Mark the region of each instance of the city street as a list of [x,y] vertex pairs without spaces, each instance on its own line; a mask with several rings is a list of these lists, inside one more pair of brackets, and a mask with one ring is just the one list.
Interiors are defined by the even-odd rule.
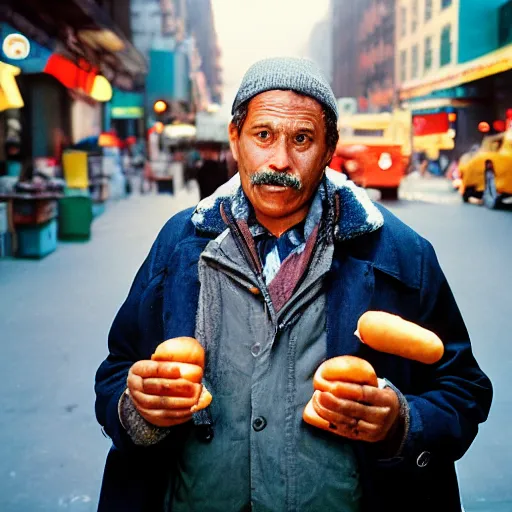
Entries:
[[[0,437],[2,444],[0,463],[0,512],[52,512],[63,509],[95,512],[104,461],[109,445],[94,417],[94,373],[106,354],[106,337],[113,317],[127,293],[133,277],[160,228],[170,215],[197,202],[197,190],[182,190],[175,196],[163,195],[134,196],[128,199],[109,203],[106,212],[94,222],[92,240],[86,244],[61,243],[55,253],[40,261],[18,260],[0,260],[0,293],[2,356],[0,367],[3,376],[0,398]],[[508,434],[508,424],[512,419],[512,402],[508,390],[512,353],[509,322],[512,285],[512,211],[490,211],[482,207],[463,204],[444,182],[437,187],[418,181],[412,184],[407,182],[400,201],[385,203],[393,212],[433,243],[471,333],[475,355],[494,383],[495,396],[489,421],[484,424],[470,452],[457,464],[466,512],[503,512],[512,510],[512,465],[510,461],[512,439]],[[425,201],[413,202],[406,198],[420,198],[423,188]]]

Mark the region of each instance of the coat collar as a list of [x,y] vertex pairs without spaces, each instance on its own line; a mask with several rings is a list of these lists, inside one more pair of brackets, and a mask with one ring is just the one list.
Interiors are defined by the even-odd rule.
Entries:
[[[382,214],[369,198],[366,192],[347,179],[345,175],[327,168],[323,182],[329,204],[339,205],[339,211],[337,215],[337,223],[335,227],[335,236],[338,241],[349,240],[361,235],[373,232],[381,228],[384,222]],[[232,179],[223,185],[211,196],[201,201],[196,208],[192,217],[192,221],[197,230],[212,235],[218,235],[226,229],[226,225],[221,214],[221,204],[235,210],[239,207],[241,191],[240,177],[237,173]]]

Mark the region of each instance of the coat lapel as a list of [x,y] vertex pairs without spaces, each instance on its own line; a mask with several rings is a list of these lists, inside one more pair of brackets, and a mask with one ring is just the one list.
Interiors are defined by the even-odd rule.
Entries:
[[356,259],[348,255],[333,258],[333,266],[326,281],[327,287],[327,358],[343,355],[355,355],[365,358],[368,347],[362,344],[354,334],[359,317],[370,307],[374,289],[374,277],[372,264],[367,261]]
[[167,268],[163,294],[163,322],[165,339],[183,336],[195,337],[196,316],[199,298],[199,289],[198,264],[200,256],[209,242],[210,238],[198,237],[192,237],[184,240],[176,247]]

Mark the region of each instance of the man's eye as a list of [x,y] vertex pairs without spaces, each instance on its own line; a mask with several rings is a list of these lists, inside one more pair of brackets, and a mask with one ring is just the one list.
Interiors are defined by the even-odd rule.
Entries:
[[262,140],[266,140],[268,139],[270,135],[268,131],[267,130],[263,130],[257,134],[258,138],[260,138]]
[[300,134],[295,137],[296,142],[300,144],[303,144],[307,142],[309,138],[308,137],[306,134]]

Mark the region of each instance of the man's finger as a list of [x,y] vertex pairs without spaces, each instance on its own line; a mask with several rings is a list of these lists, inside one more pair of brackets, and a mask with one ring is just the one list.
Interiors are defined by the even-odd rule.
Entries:
[[366,386],[362,386],[363,397],[361,401],[370,405],[376,406],[389,407],[398,402],[398,398],[395,392],[392,388],[386,388],[382,389],[372,386]]
[[357,429],[360,434],[369,436],[371,437],[378,436],[382,429],[382,425],[370,423],[364,420],[359,420],[357,423]]
[[319,398],[320,404],[325,408],[336,413],[353,418],[365,420],[369,423],[380,424],[384,423],[388,418],[390,411],[390,407],[381,407],[365,405],[358,402],[338,398],[327,392],[321,392]]
[[313,406],[318,415],[324,419],[335,425],[342,425],[353,426],[357,423],[357,419],[340,413],[324,406],[321,402],[319,398],[320,393],[315,393],[313,396]]
[[197,399],[195,398],[159,396],[150,395],[136,391],[132,391],[131,394],[135,401],[145,409],[152,410],[166,410],[185,409],[189,409],[197,403]]
[[181,378],[181,374],[179,365],[175,363],[154,361],[150,360],[142,360],[134,364],[131,369],[131,372],[143,378],[156,378],[177,379]]
[[138,375],[130,371],[127,380],[127,385],[131,392],[136,390],[142,392],[143,390],[143,378]]
[[151,378],[142,379],[143,389],[138,391],[142,391],[146,394],[151,395],[165,396],[184,397],[190,398],[197,396],[198,392],[200,393],[201,389],[201,385],[192,383],[185,379],[173,379]]

